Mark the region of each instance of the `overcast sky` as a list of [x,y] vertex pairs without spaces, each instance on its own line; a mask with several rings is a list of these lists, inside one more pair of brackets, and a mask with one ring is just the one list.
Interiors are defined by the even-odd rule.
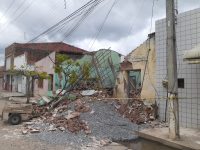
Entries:
[[[64,39],[64,42],[88,50],[97,50],[101,48],[109,48],[125,55],[141,44],[146,39],[149,32],[150,32],[152,4],[154,0],[117,0],[96,40],[94,42],[94,38],[98,31],[105,17],[115,0],[104,0],[86,19],[70,36]],[[14,42],[25,43],[32,39],[80,7],[90,0],[0,0],[0,65],[3,65],[4,49]],[[55,41],[53,42],[63,41],[63,34],[69,28],[73,26],[75,22],[71,22],[64,27],[60,32],[52,33],[44,37],[42,37],[36,42],[40,42]],[[154,31],[155,21],[165,17],[165,0],[155,0],[152,31]],[[200,0],[178,0],[178,7],[179,13],[200,7]]]

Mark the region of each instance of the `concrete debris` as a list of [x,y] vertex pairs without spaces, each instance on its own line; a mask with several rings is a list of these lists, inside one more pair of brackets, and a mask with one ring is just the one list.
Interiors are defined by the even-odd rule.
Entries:
[[28,134],[28,130],[22,130],[22,134],[24,135]]
[[81,92],[81,95],[86,96],[90,96],[95,94],[96,93],[98,92],[94,90],[85,90]]
[[[56,90],[56,94],[59,94],[60,93],[60,95],[64,95],[66,93],[66,90],[64,90],[62,91],[62,89],[58,89],[58,90]],[[62,92],[61,91],[62,91]],[[60,92],[61,92],[61,93]]]
[[96,112],[93,110],[91,110],[90,114],[94,114]]
[[61,131],[65,131],[65,128],[63,127],[59,127],[57,128]]
[[108,139],[102,139],[104,140],[100,140],[100,144],[103,146],[110,145],[108,144],[112,143],[112,141]]
[[[87,112],[90,111],[90,107],[87,105],[82,101],[79,99],[75,101],[63,101],[59,103],[57,107],[53,110],[49,109],[49,107],[48,105],[40,106],[34,105],[34,109],[35,115],[36,113],[38,117],[36,120],[38,120],[47,127],[47,131],[54,131],[58,129],[58,130],[63,131],[63,132],[67,130],[73,133],[77,133],[82,130],[86,133],[84,134],[90,134],[91,132],[90,128],[89,127],[86,122],[82,121],[80,118],[81,113]],[[31,133],[39,132],[41,130],[35,130],[34,125],[38,124],[37,123],[37,121],[34,121],[34,120],[32,121],[24,124],[24,127],[29,130],[27,131]],[[68,105],[74,105],[74,107],[72,110],[71,106]]]
[[42,96],[42,99],[48,104],[51,100],[44,96]]
[[168,123],[166,122],[161,122],[157,120],[153,120],[155,121],[149,121],[149,127],[152,128],[164,128],[168,127]]
[[79,99],[79,101],[78,99],[75,103],[75,111],[84,113],[85,112],[89,112],[90,111],[90,107],[88,105],[84,104],[84,102]]
[[129,119],[130,121],[134,123],[139,124],[147,123],[149,121],[155,120],[156,116],[155,115],[155,109],[154,109],[155,107],[148,105],[146,105],[142,102],[144,101],[138,100],[133,100],[131,101],[127,104],[119,104],[119,106],[115,106],[115,107],[119,112],[121,114],[125,117]]
[[[93,141],[93,147],[95,143],[99,147],[104,146],[109,144],[113,141],[119,141],[132,140],[138,137],[135,134],[134,130],[138,129],[137,125],[131,123],[131,121],[135,123],[142,123],[146,122],[155,118],[152,112],[153,107],[149,106],[145,106],[142,102],[138,101],[134,101],[128,105],[121,104],[114,100],[110,101],[104,100],[110,95],[105,91],[97,91],[93,90],[88,96],[82,96],[87,93],[81,93],[78,91],[72,91],[73,95],[77,95],[75,99],[71,100],[67,95],[63,96],[63,100],[58,102],[55,107],[51,107],[56,100],[49,103],[46,102],[44,105],[39,105],[33,104],[35,118],[29,122],[25,123],[22,130],[22,134],[25,135],[31,133],[39,133],[31,135],[33,136],[46,141],[49,141],[56,144],[68,142],[76,143],[80,145],[87,145],[91,141],[90,137],[93,136],[97,139],[96,142]],[[119,111],[124,117],[124,118],[118,113]],[[118,111],[117,113],[116,108]]]
[[56,131],[58,129],[54,127],[54,125],[50,125],[48,131]]
[[30,129],[30,133],[39,133],[41,131],[38,129]]
[[73,112],[71,113],[64,117],[64,118],[68,120],[73,118],[81,116],[80,115],[80,113],[78,112]]

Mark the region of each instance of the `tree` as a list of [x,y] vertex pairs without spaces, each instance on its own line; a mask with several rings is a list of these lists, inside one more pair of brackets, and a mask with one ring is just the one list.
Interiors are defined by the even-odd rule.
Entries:
[[82,63],[82,64],[78,61],[76,61],[72,60],[69,56],[62,54],[58,54],[56,55],[55,68],[55,73],[58,73],[60,80],[60,86],[63,79],[64,77],[64,85],[60,88],[62,88],[60,92],[59,91],[58,96],[67,88],[67,84],[72,85],[78,82],[79,78],[81,78],[85,80],[88,80],[90,77],[90,70],[91,66],[90,63],[86,62]]
[[37,78],[43,79],[47,79],[49,77],[47,73],[45,72],[40,72],[36,71],[36,67],[31,66],[29,65],[25,65],[27,66],[22,65],[20,68],[16,68],[15,66],[8,71],[11,75],[21,75],[26,77],[26,92],[27,102],[25,103],[29,103],[30,102],[30,98],[31,88],[30,90],[31,83],[33,83],[35,79],[39,79]]

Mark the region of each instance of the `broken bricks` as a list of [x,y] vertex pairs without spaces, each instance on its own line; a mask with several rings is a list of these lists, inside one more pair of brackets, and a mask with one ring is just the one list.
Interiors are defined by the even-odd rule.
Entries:
[[74,107],[75,111],[84,113],[85,112],[89,112],[91,110],[89,106],[90,105],[87,105],[79,99],[75,102],[75,109]]
[[73,118],[81,116],[80,115],[80,113],[78,112],[73,112],[69,113],[67,116],[63,117],[68,120]]
[[155,120],[154,113],[155,109],[154,111],[153,107],[149,106],[144,104],[143,101],[139,100],[133,100],[131,101],[127,104],[119,104],[119,106],[115,107],[121,115],[122,114],[126,119],[127,117],[130,121],[135,123],[138,124],[147,123],[145,122]]

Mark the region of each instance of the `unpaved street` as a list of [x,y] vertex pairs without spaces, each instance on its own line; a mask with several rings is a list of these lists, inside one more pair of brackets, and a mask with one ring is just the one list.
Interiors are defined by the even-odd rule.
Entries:
[[1,136],[0,143],[0,150],[70,150],[79,149],[90,150],[94,149],[101,150],[125,150],[129,149],[125,147],[116,143],[113,143],[107,146],[103,147],[77,147],[76,145],[72,146],[67,145],[63,144],[54,144],[46,143],[45,141],[41,141],[37,139],[33,138],[33,135],[22,135],[21,130],[22,125],[12,126],[2,122],[1,120],[0,123],[0,138]]
[[[82,145],[79,143],[74,142],[73,144],[69,144],[72,142],[69,140],[73,140],[75,137],[75,142],[79,136],[73,133],[69,134],[61,132],[61,131],[52,132],[44,133],[46,132],[39,133],[35,133],[23,135],[22,132],[23,128],[23,124],[19,125],[10,125],[6,122],[0,121],[0,138],[1,136],[0,142],[0,146],[1,144],[0,150],[56,150],[66,150],[77,149],[90,150],[94,149],[115,150],[126,150],[127,148],[123,146],[116,143],[112,143],[105,146],[100,146],[102,145],[97,144],[97,142],[92,143],[92,142],[86,146],[87,145]],[[2,111],[6,101],[5,99],[1,99],[0,102],[0,112],[2,115]],[[85,139],[82,139],[83,141],[88,138],[83,136],[80,137]],[[94,127],[94,129],[98,132],[100,131]],[[63,141],[64,142],[59,142],[59,141]]]
[[73,149],[69,147],[64,145],[53,145],[46,143],[44,143],[38,140],[30,138],[32,137],[30,136],[25,136],[21,134],[21,125],[13,126],[6,124],[1,121],[0,124],[0,138],[1,136],[0,142],[0,146],[1,144],[0,150],[53,150],[57,149],[60,150],[64,150]]

